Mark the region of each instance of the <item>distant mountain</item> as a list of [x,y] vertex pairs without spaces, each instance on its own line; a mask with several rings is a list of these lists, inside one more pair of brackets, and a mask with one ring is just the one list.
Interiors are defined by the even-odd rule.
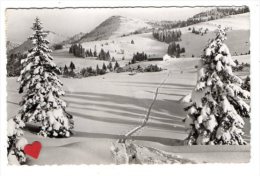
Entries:
[[216,8],[203,12],[194,15],[186,20],[182,21],[148,21],[139,19],[135,19],[121,16],[112,16],[107,19],[100,24],[89,33],[80,33],[72,37],[67,40],[62,42],[62,44],[82,43],[86,42],[95,41],[106,40],[119,37],[123,37],[131,35],[144,33],[151,32],[155,28],[169,29],[185,27],[207,21],[224,18],[224,17],[237,14],[245,13],[250,10],[246,7],[239,8]]
[[[8,53],[8,54],[23,53],[27,52],[28,50],[32,48],[33,45],[32,44],[30,40],[29,39],[27,40],[20,45],[17,46],[12,49],[8,50],[7,49]],[[49,40],[50,44],[50,46],[54,46],[53,45],[61,42],[65,40],[67,40],[68,37],[58,34],[52,31],[47,31],[48,33],[47,39]],[[7,46],[8,48],[8,45]]]
[[7,52],[8,52],[13,49],[19,46],[21,44],[19,43],[13,42],[11,41],[7,41],[6,44]]
[[53,45],[61,42],[68,39],[68,36],[66,36],[56,33],[52,31],[47,31],[48,33],[47,39],[49,40],[51,47]]
[[246,6],[242,7],[237,7],[231,8],[223,7],[219,7],[203,12],[199,13],[195,15],[191,18],[189,19],[192,21],[199,21],[201,22],[206,21],[219,19],[227,16],[240,14],[247,13],[249,12],[249,8]]
[[60,44],[64,45],[68,44],[72,44],[76,43],[85,35],[87,34],[85,33],[81,32],[71,37],[66,40],[62,41]]
[[147,22],[150,24],[155,28],[165,29],[180,28],[189,26],[200,23],[224,18],[230,16],[235,15],[248,13],[249,12],[249,8],[246,6],[242,6],[244,7],[232,7],[234,8],[226,7],[221,7],[213,8],[213,9],[202,12],[199,13],[194,15],[186,20],[172,21],[153,21]]
[[103,22],[90,32],[84,35],[78,42],[82,43],[83,42],[96,41],[101,40],[105,40],[113,38],[119,37],[130,34],[143,29],[150,29],[153,27],[147,22],[142,20],[129,18],[120,16],[111,16]]

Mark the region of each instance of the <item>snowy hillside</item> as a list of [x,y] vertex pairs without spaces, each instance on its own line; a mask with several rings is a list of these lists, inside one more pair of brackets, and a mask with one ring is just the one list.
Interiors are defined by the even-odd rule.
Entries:
[[229,28],[233,30],[248,30],[250,29],[249,16],[250,18],[249,13],[243,13],[245,14],[241,14],[228,16],[227,17],[215,20],[204,22],[192,25],[187,27],[181,28],[181,29],[183,33],[188,32],[189,32],[188,28],[193,28],[193,27],[198,29],[201,28],[205,29],[207,28],[210,30],[208,31],[213,31],[217,29],[219,25],[224,28]]
[[[144,33],[147,29],[152,30],[153,26],[147,21],[119,16],[113,16],[104,21],[89,33],[80,33],[69,38],[50,31],[48,38],[51,44],[60,43],[68,47],[71,43],[78,42],[83,43],[83,48],[94,50],[95,46],[98,52],[103,47],[105,51],[109,51],[116,59],[120,59],[124,56],[126,58],[131,58],[134,52],[145,52],[148,54],[162,57],[167,52],[168,44],[158,41],[152,36],[152,32]],[[249,51],[249,13],[229,16],[221,19],[204,22],[179,29],[183,32],[181,46],[185,47],[186,52],[184,57],[191,57],[192,54],[199,57],[206,41],[216,34],[212,32],[220,25],[232,29],[229,33],[231,34],[227,42],[230,46],[231,54],[236,54],[244,53]],[[204,29],[208,28],[210,32],[204,36],[198,36],[192,35],[188,28],[192,28],[194,27],[197,29],[202,27]],[[26,41],[21,45],[11,50],[11,53],[23,52],[26,51],[31,47],[30,42]],[[141,31],[141,34],[134,34],[137,30]],[[131,44],[131,40],[134,40],[134,44]],[[242,34],[239,38],[237,33]]]
[[[158,64],[169,70],[156,73],[141,73],[134,76],[129,76],[128,73],[111,73],[101,76],[90,77],[82,79],[76,79],[62,78],[66,94],[65,99],[68,104],[67,111],[74,115],[75,121],[75,128],[73,137],[61,139],[45,138],[36,135],[30,132],[25,133],[26,138],[31,142],[36,140],[42,143],[43,149],[39,160],[29,160],[29,165],[38,164],[42,165],[47,164],[110,164],[114,162],[110,151],[113,142],[122,137],[123,134],[142,122],[147,108],[151,102],[156,88],[170,71],[171,74],[164,86],[159,91],[158,97],[151,114],[151,118],[146,127],[136,134],[133,138],[137,144],[153,147],[168,152],[172,152],[195,160],[199,162],[248,162],[249,158],[248,146],[236,147],[231,148],[223,146],[222,149],[210,146],[206,149],[200,146],[184,147],[182,141],[187,135],[182,121],[186,115],[183,109],[185,106],[179,103],[179,99],[191,92],[196,82],[196,78],[197,74],[194,66],[198,64],[198,58],[182,59],[171,60],[173,61],[157,61]],[[15,78],[7,78],[7,92],[8,118],[12,117],[17,113],[21,96],[17,91],[18,84]],[[245,139],[250,142],[250,124],[246,122],[245,132],[246,130]],[[248,72],[242,72],[243,75],[248,75]],[[242,60],[250,60],[247,57]],[[233,58],[240,60],[240,57]]]
[[[97,51],[98,51],[102,48],[106,51],[110,52],[111,56],[113,56],[117,59],[121,60],[123,56],[128,59],[128,58],[132,58],[133,54],[133,53],[140,52],[144,52],[148,54],[149,55],[156,55],[163,56],[167,52],[168,44],[156,40],[152,37],[151,33],[144,33],[146,34],[129,35],[131,36],[114,38],[113,39],[100,41],[86,42],[82,44],[84,48],[91,48],[93,52],[95,46]],[[134,44],[131,44],[132,39],[134,42]]]
[[47,31],[48,33],[47,39],[49,40],[50,44],[51,45],[59,43],[67,39],[68,39],[68,37],[57,33],[52,31]]
[[151,28],[151,26],[144,21],[143,20],[135,19],[128,18],[120,16],[111,16],[111,17],[104,21],[98,26],[90,32],[88,33],[79,40],[80,44],[81,43],[89,41],[105,40],[114,38],[119,37],[125,34],[126,35],[130,33],[134,32],[140,29],[147,28]]
[[[49,40],[51,46],[55,44],[59,43],[65,40],[67,40],[68,37],[63,35],[58,34],[52,31],[47,31],[48,33],[47,39]],[[31,41],[29,40],[27,40],[20,45],[16,47],[11,50],[10,49],[10,54],[15,53],[20,53],[18,52],[23,53],[28,51],[26,50],[29,50],[32,46]]]
[[8,52],[13,49],[19,46],[21,44],[19,43],[13,42],[11,41],[7,41],[6,44],[7,52]]
[[[182,34],[182,41],[178,42],[186,50],[183,57],[192,57],[193,54],[196,57],[200,57],[202,53],[204,48],[209,40],[215,37],[215,33],[211,31],[206,34],[202,35],[204,36],[194,34],[190,32]],[[227,33],[228,37],[226,42],[229,47],[230,51],[232,55],[239,55],[244,54],[249,52],[250,48],[250,37],[249,39],[250,34],[249,30],[233,30],[228,32]]]
[[67,44],[71,44],[79,41],[85,34],[86,33],[81,32],[71,37],[66,40],[62,41],[61,44],[66,45]]
[[[139,52],[145,52],[150,57],[154,56],[163,57],[167,52],[168,44],[157,40],[152,36],[152,32],[137,34],[133,34],[122,37],[122,34],[128,34],[137,29],[141,29],[144,27],[152,27],[148,25],[144,21],[126,18],[119,16],[113,16],[105,21],[91,32],[85,35],[81,40],[83,48],[94,51],[95,47],[98,53],[102,48],[106,51],[110,52],[111,57],[115,57],[116,60],[122,60],[123,56],[127,60],[131,59],[134,53]],[[209,32],[203,36],[194,34],[189,31],[187,27],[180,28],[183,33],[181,37],[182,41],[180,43],[181,47],[184,47],[186,51],[182,57],[192,57],[192,55],[199,58],[208,40],[214,38],[215,34],[213,30],[216,30],[219,25],[230,25],[227,27],[232,27],[232,30],[229,30],[227,43],[230,48],[231,55],[238,55],[248,53],[250,45],[249,38],[249,26],[248,22],[249,14],[245,14],[235,15],[221,19],[205,22],[190,26],[189,27],[201,27],[202,25],[204,29],[209,28]],[[68,57],[68,47],[62,50],[63,56],[60,51],[57,51],[59,56]],[[94,36],[99,36],[96,41]],[[134,44],[130,44],[133,39]],[[240,26],[241,22],[245,25]]]
[[[216,14],[214,20],[200,23],[204,13],[209,13],[206,18],[213,19],[208,10],[206,12],[197,14],[192,22],[179,20],[179,25],[182,21],[184,28],[171,28],[171,21],[150,22],[145,20],[129,18],[117,15],[109,17],[97,26],[90,25],[82,30],[76,24],[77,31],[83,31],[71,37],[67,37],[51,31],[45,41],[45,31],[40,19],[36,18],[32,28],[34,32],[32,37],[17,47],[12,47],[16,44],[7,43],[8,48],[14,48],[8,53],[7,72],[7,91],[8,147],[7,147],[9,163],[13,163],[12,157],[21,164],[36,165],[57,164],[154,164],[165,163],[169,164],[180,163],[242,163],[250,161],[251,128],[250,119],[250,62],[250,38],[249,17],[248,13],[224,17]],[[19,145],[21,135],[31,143],[35,140],[43,144],[39,159],[28,158],[24,146]],[[58,25],[66,30],[67,23],[63,26],[58,23],[51,27]],[[200,28],[207,32],[194,31]],[[14,53],[23,53],[27,51],[29,53],[10,55]],[[88,34],[86,29],[93,29]],[[228,31],[217,27],[228,28]],[[23,154],[22,159],[18,158]]]
[[147,24],[144,20],[128,18],[124,17],[121,16],[120,18],[120,22],[121,22],[119,27],[117,31],[115,31],[111,37],[112,38],[119,37],[123,35],[123,34],[127,34],[126,35],[145,28],[148,29],[148,28],[151,29],[152,27],[151,25]]

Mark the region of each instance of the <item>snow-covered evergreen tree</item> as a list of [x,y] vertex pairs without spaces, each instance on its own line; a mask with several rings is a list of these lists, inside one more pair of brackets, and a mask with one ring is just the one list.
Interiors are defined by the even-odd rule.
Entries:
[[232,72],[232,66],[235,66],[228,48],[224,41],[226,38],[226,32],[219,27],[216,38],[212,40],[204,50],[204,54],[200,62],[200,66],[198,73],[197,83],[195,89],[193,90],[191,98],[193,103],[189,107],[185,108],[188,112],[187,118],[185,120],[185,125],[189,132],[189,135],[186,141],[188,145],[243,145],[247,143],[242,138],[243,132],[244,123],[243,117],[250,118],[250,106],[245,101],[246,99],[250,99],[250,92],[241,88],[242,80]]
[[66,103],[60,97],[64,95],[64,92],[62,88],[62,84],[57,75],[60,71],[59,69],[52,60],[54,60],[50,54],[51,51],[48,47],[49,42],[46,38],[47,34],[43,29],[40,19],[36,18],[32,28],[34,30],[34,34],[29,38],[33,44],[33,48],[29,50],[27,57],[21,61],[23,68],[18,79],[20,83],[20,89],[19,93],[22,93],[25,89],[25,93],[20,103],[22,107],[21,108],[18,115],[25,122],[41,122],[41,131],[38,133],[43,136],[56,137],[69,137],[71,134],[71,130],[73,127],[73,123],[72,116],[65,111]]
[[8,163],[12,165],[17,165],[22,164],[26,162],[26,158],[25,154],[23,150],[25,146],[28,142],[27,141],[23,136],[23,131],[20,129],[25,125],[20,116],[15,116],[17,117],[8,120],[7,127],[7,147]]

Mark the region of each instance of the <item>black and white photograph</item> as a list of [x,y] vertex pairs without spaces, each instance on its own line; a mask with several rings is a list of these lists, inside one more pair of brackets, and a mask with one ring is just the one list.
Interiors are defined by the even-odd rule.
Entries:
[[173,164],[250,163],[252,155],[251,140],[252,118],[260,118],[251,115],[251,78],[251,58],[251,42],[250,38],[251,32],[250,24],[251,8],[246,5],[237,6],[159,6],[135,7],[131,6],[117,7],[65,7],[61,8],[51,7],[35,8],[31,6],[5,9],[6,97],[6,116],[1,117],[6,120],[6,157],[9,166],[82,165],[135,165]]

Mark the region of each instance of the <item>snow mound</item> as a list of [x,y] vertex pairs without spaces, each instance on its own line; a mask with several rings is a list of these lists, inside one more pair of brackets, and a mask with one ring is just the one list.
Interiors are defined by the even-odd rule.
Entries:
[[111,146],[111,151],[116,164],[173,164],[177,163],[182,164],[191,163],[195,163],[197,162],[187,159],[185,159],[177,155],[175,155],[171,153],[164,152],[164,151],[153,148],[143,146],[127,142],[128,143],[114,143],[112,147]]
[[163,56],[163,59],[164,61],[168,61],[174,58],[172,57],[167,54]]
[[191,103],[191,93],[188,94],[182,97],[179,101],[181,103]]

